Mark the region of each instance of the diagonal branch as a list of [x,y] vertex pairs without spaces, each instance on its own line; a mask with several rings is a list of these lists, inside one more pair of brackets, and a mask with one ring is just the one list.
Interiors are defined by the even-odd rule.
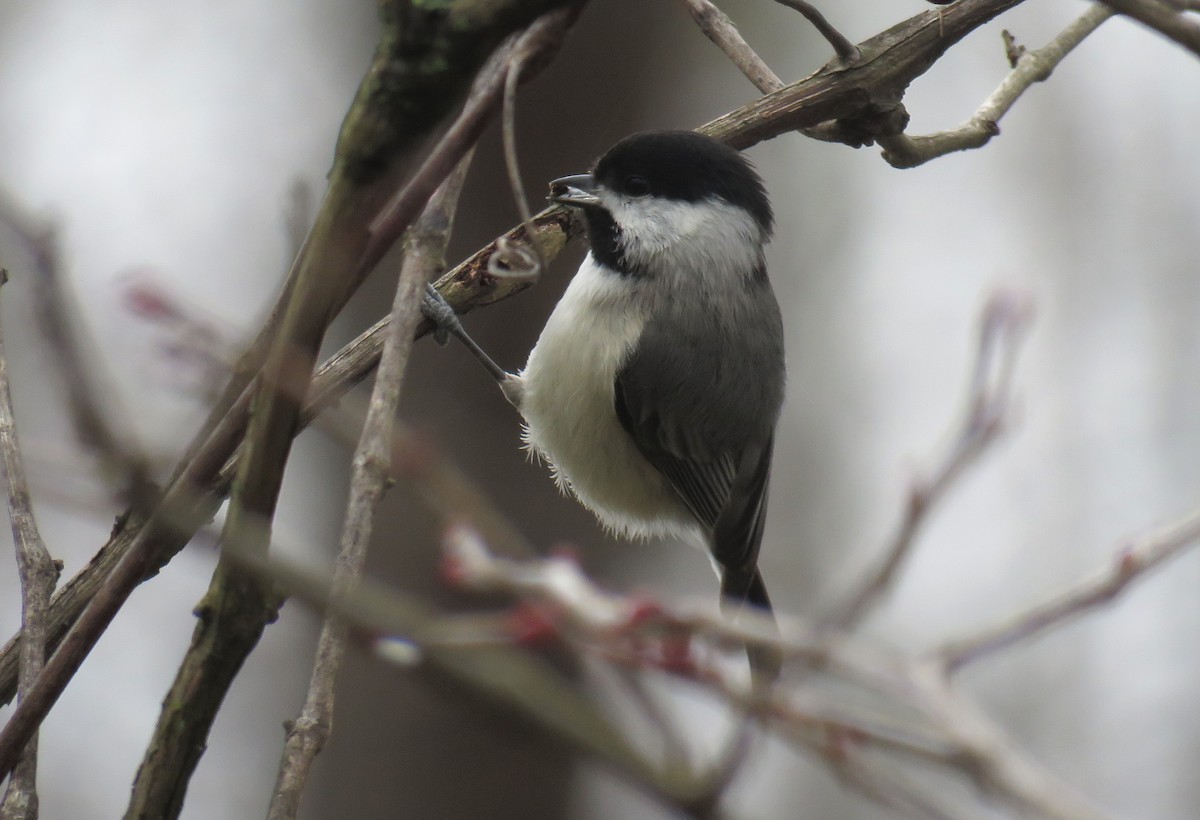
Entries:
[[880,137],[901,132],[908,119],[901,102],[909,85],[933,66],[943,53],[971,32],[1024,0],[960,0],[945,8],[916,15],[859,44],[860,58],[849,65],[835,59],[813,74],[713,121],[698,129],[741,150],[784,133],[835,121],[841,128],[840,134],[833,130],[827,137],[855,145],[868,144]]
[[149,477],[148,459],[138,452],[129,436],[120,434],[106,414],[94,379],[95,369],[85,355],[86,346],[80,340],[60,266],[58,249],[53,229],[48,225],[40,225],[20,212],[19,208],[6,197],[0,195],[0,220],[13,231],[32,256],[35,273],[33,293],[37,318],[65,390],[68,410],[79,442],[97,456],[107,478],[118,485],[130,506],[144,510],[152,509],[158,495]]
[[1068,54],[1112,15],[1112,11],[1101,6],[1092,6],[1043,48],[1032,52],[1014,45],[1010,33],[1004,32],[1013,70],[1000,85],[984,102],[971,118],[956,128],[930,135],[910,137],[903,133],[879,138],[885,160],[895,168],[911,168],[953,152],[981,148],[1001,132],[998,123],[1026,90],[1036,83],[1045,81]]
[[771,93],[782,88],[786,85],[741,36],[731,19],[709,0],[683,0],[689,12],[702,32],[729,57],[734,64],[761,93]]
[[1095,0],[1116,12],[1134,19],[1187,49],[1200,57],[1200,21],[1190,16],[1186,12],[1196,10],[1196,4],[1192,2],[1169,0]]
[[1012,374],[1020,342],[1027,327],[1030,311],[1025,299],[1010,293],[997,293],[990,298],[982,314],[976,355],[967,389],[961,426],[947,454],[928,478],[914,480],[910,486],[903,516],[879,564],[868,572],[825,620],[826,627],[850,630],[883,600],[915,546],[917,537],[932,511],[1003,430],[1010,399]]
[[[385,342],[367,415],[353,461],[350,501],[347,507],[332,587],[341,593],[352,588],[361,575],[374,523],[374,514],[388,484],[393,422],[398,407],[403,378],[418,321],[425,284],[437,270],[444,268],[444,254],[458,199],[472,152],[468,152],[456,171],[442,184],[409,232]],[[296,817],[312,765],[332,729],[335,681],[345,650],[347,627],[331,614],[323,625],[305,703],[299,718],[290,724],[267,817],[271,820],[285,820]]]
[[1159,531],[1147,534],[1119,552],[1107,567],[1047,600],[970,636],[948,642],[934,654],[949,675],[969,664],[988,657],[1014,644],[1037,637],[1045,632],[1063,625],[1113,601],[1131,584],[1143,578],[1151,570],[1200,545],[1200,511],[1195,511]]
[[[393,593],[370,581],[347,595],[332,595],[329,580],[278,562],[248,561],[255,571],[266,573],[304,601],[338,612],[379,658],[425,676],[449,676],[476,699],[491,700],[607,762],[664,801],[688,812],[713,806],[742,756],[736,754],[696,771],[682,761],[654,765],[609,721],[596,722],[595,706],[574,688],[565,691],[557,675],[521,650],[557,640],[589,659],[642,673],[659,672],[692,682],[731,708],[763,716],[763,728],[793,746],[812,753],[847,778],[848,784],[885,803],[945,811],[881,770],[864,771],[853,759],[862,753],[879,753],[878,762],[919,764],[955,775],[987,797],[1006,803],[1020,816],[1081,819],[1101,816],[1089,802],[1021,751],[931,664],[861,647],[854,637],[828,643],[798,620],[788,625],[786,638],[758,623],[733,624],[701,608],[616,593],[596,586],[568,557],[514,561],[496,556],[469,527],[457,526],[446,537],[447,579],[460,589],[507,595],[518,602],[508,618],[436,616],[409,596]],[[755,688],[719,660],[720,653],[750,639],[773,646],[779,654],[805,660],[811,676],[837,669],[837,686],[809,686],[810,679],[782,679],[771,693]],[[885,699],[874,707],[860,695],[876,691]]]
[[781,4],[787,6],[803,15],[830,44],[833,48],[839,60],[845,63],[852,63],[860,59],[861,53],[857,47],[843,35],[831,24],[827,20],[816,7],[804,0],[775,0]]

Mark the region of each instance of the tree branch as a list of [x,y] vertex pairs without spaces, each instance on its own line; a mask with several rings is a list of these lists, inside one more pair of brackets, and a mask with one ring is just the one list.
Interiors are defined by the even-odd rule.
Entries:
[[943,53],[969,33],[1004,12],[1020,4],[1024,0],[960,0],[947,8],[921,13],[858,45],[862,56],[850,65],[834,60],[810,76],[760,98],[698,129],[740,150],[790,131],[833,122],[838,128],[827,128],[827,138],[855,146],[873,143],[878,137],[901,133],[908,120],[901,102],[909,84],[936,63]]
[[1031,311],[1026,299],[1015,294],[999,292],[990,298],[982,313],[976,355],[966,393],[961,426],[947,454],[929,478],[912,480],[904,513],[895,533],[878,566],[870,570],[846,597],[825,619],[826,626],[842,630],[850,630],[882,601],[914,547],[919,533],[930,513],[1002,432],[1010,398],[1012,375],[1019,346],[1027,326]]
[[[528,720],[610,765],[665,803],[692,814],[715,805],[742,758],[725,755],[713,765],[692,768],[686,757],[653,764],[637,742],[597,715],[591,700],[565,684],[553,670],[530,657],[527,649],[557,643],[599,663],[687,680],[737,711],[758,715],[764,729],[844,774],[846,783],[887,805],[935,807],[882,768],[863,769],[852,758],[868,751],[885,755],[879,763],[918,762],[952,774],[1024,816],[1079,819],[1100,817],[1098,810],[1013,746],[997,727],[949,684],[937,666],[863,648],[849,635],[832,642],[818,637],[818,629],[793,618],[783,624],[782,637],[756,618],[732,623],[703,608],[680,606],[642,596],[627,596],[600,589],[567,557],[514,561],[493,556],[479,536],[462,526],[452,527],[445,543],[448,581],[462,590],[508,595],[517,601],[515,608],[494,618],[435,616],[432,607],[369,582],[344,595],[333,595],[331,581],[281,563],[246,558],[249,566],[276,581],[300,599],[337,613],[380,658],[429,677],[434,686],[449,678],[473,699],[485,699]],[[751,686],[747,676],[721,662],[721,654],[752,641],[808,666],[800,678],[782,678],[771,692]],[[836,675],[838,686],[809,685],[815,675]]]
[[[374,512],[388,484],[393,425],[426,282],[445,265],[444,254],[458,199],[470,160],[471,151],[432,197],[423,213],[410,230],[384,345],[367,414],[354,458],[350,493],[333,580],[333,590],[343,592],[351,589],[360,578],[374,524]],[[269,820],[285,820],[296,817],[311,768],[332,730],[335,680],[344,654],[347,631],[345,625],[331,615],[323,625],[304,707],[298,718],[290,724],[268,813]]]
[[814,6],[804,0],[775,0],[781,4],[787,6],[803,15],[830,44],[833,48],[839,60],[848,64],[857,61],[861,56],[859,49],[833,26],[827,20]]
[[148,460],[137,449],[129,436],[118,433],[104,411],[94,379],[95,366],[88,362],[76,331],[77,326],[60,269],[54,231],[49,225],[39,224],[24,215],[8,197],[0,194],[0,221],[8,225],[32,256],[35,275],[33,282],[34,303],[39,324],[56,367],[60,374],[70,416],[79,442],[98,457],[105,478],[120,488],[127,504],[144,511],[152,509],[159,494],[149,478]]
[[1013,70],[980,107],[971,118],[956,128],[926,136],[909,137],[903,133],[879,138],[885,160],[895,168],[912,168],[946,154],[983,147],[1000,132],[998,123],[1022,94],[1036,83],[1045,81],[1064,58],[1102,23],[1112,15],[1112,10],[1093,5],[1042,49],[1031,51],[1015,46],[1008,32],[1004,32]]
[[1190,10],[1195,10],[1195,4],[1183,2],[1176,3],[1169,0],[1096,0],[1114,11],[1134,19],[1187,49],[1197,56],[1200,56],[1200,23],[1185,13]]
[[[42,539],[37,526],[19,446],[9,384],[6,356],[0,341],[0,455],[3,459],[3,479],[15,549],[21,589],[21,611],[22,633],[18,698],[23,701],[43,668],[47,644],[46,613],[61,567],[52,558]],[[39,809],[36,781],[38,750],[37,733],[30,737],[10,778],[0,808],[0,820],[37,820]],[[8,272],[0,268],[0,287],[8,281]]]
[[1117,552],[1109,566],[1043,602],[972,635],[948,642],[934,653],[949,674],[955,673],[968,664],[989,657],[1014,644],[1031,639],[1080,617],[1095,609],[1112,603],[1129,585],[1142,578],[1152,570],[1200,544],[1200,509],[1159,531],[1145,535],[1129,546]]
[[683,0],[689,12],[699,28],[734,64],[761,93],[770,93],[783,88],[785,84],[741,36],[731,19],[709,0]]
[[[836,770],[857,775],[847,781],[881,803],[930,809],[934,806],[880,771],[869,774],[846,762],[862,749],[874,749],[905,760],[931,763],[966,780],[988,796],[1011,804],[1022,816],[1083,819],[1102,816],[1088,801],[1014,747],[994,723],[951,687],[945,676],[922,661],[861,652],[849,635],[822,642],[817,629],[798,621],[782,624],[782,636],[761,619],[739,624],[665,603],[615,594],[598,588],[572,561],[561,558],[517,562],[493,557],[481,540],[460,529],[453,531],[444,544],[451,559],[449,579],[464,589],[506,593],[522,601],[547,604],[538,610],[543,620],[540,638],[557,637],[589,654],[645,670],[660,670],[707,688],[735,708],[760,716],[765,729],[821,758]],[[715,659],[714,652],[738,646],[745,642],[757,643],[786,658],[806,659],[808,675],[779,681],[770,692],[754,686]],[[806,686],[811,675],[835,669],[843,684],[837,688]],[[886,696],[882,704],[864,703],[863,692],[875,690]],[[432,626],[414,637],[419,646],[440,633]],[[452,632],[446,648],[471,644],[469,638]],[[913,717],[891,721],[878,716],[900,713]],[[507,639],[530,634],[522,627]],[[1200,528],[1200,512],[1192,526]]]

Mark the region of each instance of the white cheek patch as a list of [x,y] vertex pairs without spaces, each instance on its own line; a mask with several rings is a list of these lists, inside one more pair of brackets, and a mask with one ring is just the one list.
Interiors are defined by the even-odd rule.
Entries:
[[679,270],[681,274],[693,276],[709,274],[726,278],[732,270],[750,274],[759,265],[763,235],[758,223],[743,209],[719,199],[691,202],[650,197],[636,199],[603,191],[602,198],[621,230],[619,242],[628,259],[637,265],[658,271]]

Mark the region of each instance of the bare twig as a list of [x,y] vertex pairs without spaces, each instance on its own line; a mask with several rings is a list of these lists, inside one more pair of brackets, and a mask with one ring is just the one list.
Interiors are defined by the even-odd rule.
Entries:
[[371,236],[360,265],[368,269],[373,268],[413,220],[435,190],[458,163],[469,148],[475,144],[503,95],[506,80],[513,65],[522,68],[535,61],[540,65],[552,55],[580,10],[577,4],[549,12],[538,19],[524,32],[510,36],[506,44],[498,49],[481,70],[462,112],[408,183],[382,210],[370,224]]
[[78,338],[74,319],[60,269],[53,229],[47,224],[40,225],[27,217],[6,196],[0,196],[0,217],[14,232],[32,255],[36,275],[34,283],[35,306],[42,330],[61,376],[75,430],[81,444],[97,455],[108,479],[120,487],[128,504],[146,511],[156,502],[157,493],[149,477],[148,460],[138,451],[130,437],[118,433],[107,416],[94,381],[95,368],[89,363]]
[[1196,10],[1196,4],[1192,2],[1174,2],[1174,0],[1096,0],[1114,11],[1136,20],[1189,50],[1200,57],[1200,22],[1185,12]]
[[[0,733],[0,776],[10,771],[20,751],[48,713],[90,651],[136,586],[166,560],[161,557],[162,543],[183,543],[215,514],[218,500],[210,496],[191,495],[187,489],[201,484],[187,480],[219,469],[202,458],[189,462],[181,480],[154,513],[138,527],[128,541],[123,540],[132,512],[117,521],[116,538],[127,548],[106,554],[91,577],[92,586],[85,590],[69,586],[62,591],[64,599],[72,604],[79,616],[66,628],[58,645],[23,701],[16,706]],[[55,596],[51,603],[51,618],[53,622]]]
[[[354,455],[350,499],[346,511],[334,578],[334,589],[342,592],[352,587],[361,575],[374,523],[375,509],[387,486],[392,445],[392,430],[406,367],[420,313],[419,307],[427,280],[444,267],[444,253],[457,202],[470,160],[470,151],[454,173],[441,185],[409,232],[404,259],[391,312],[391,320],[362,433]],[[321,751],[332,728],[336,678],[345,651],[346,627],[335,617],[327,618],[320,636],[306,700],[300,716],[290,724],[268,813],[269,820],[285,820],[296,816],[314,759]]]
[[854,63],[862,57],[859,48],[838,31],[814,6],[804,0],[775,0],[795,10],[805,17],[832,46],[839,60],[847,64]]
[[[1013,805],[1023,816],[1082,819],[1102,816],[1089,802],[1019,751],[985,715],[949,685],[937,666],[884,656],[863,655],[849,646],[850,638],[826,644],[847,680],[873,687],[883,680],[890,711],[909,710],[920,717],[920,723],[894,723],[855,702],[839,704],[827,693],[805,693],[803,684],[782,680],[770,693],[755,689],[711,660],[703,645],[728,648],[747,636],[740,626],[659,603],[653,605],[597,589],[573,562],[558,560],[516,562],[494,559],[477,539],[460,537],[446,542],[454,551],[455,580],[555,604],[547,611],[552,630],[590,651],[620,662],[664,670],[706,686],[733,706],[763,716],[763,727],[815,754],[852,778],[848,781],[874,798],[926,817],[943,810],[912,789],[879,771],[844,767],[847,756],[866,746],[911,761],[926,761],[962,777],[989,796]],[[809,655],[811,630],[802,630],[800,639],[777,636],[766,627],[752,631],[750,638],[771,644],[781,656]],[[655,640],[668,642],[665,657],[654,650]],[[1190,526],[1200,529],[1200,512]]]
[[[504,83],[501,121],[505,164],[511,190],[525,233],[531,253],[523,255],[513,248],[506,248],[496,255],[503,258],[507,275],[518,275],[536,279],[545,271],[546,261],[536,240],[536,235],[532,229],[533,218],[519,168],[515,121],[517,89],[527,62],[536,56],[539,47],[537,39],[527,36],[521,39],[510,58]],[[502,272],[494,268],[489,268],[493,275]],[[530,258],[523,260],[525,264],[520,264],[524,255]]]
[[[51,594],[57,581],[60,567],[53,560],[38,531],[19,447],[9,385],[6,356],[0,341],[0,455],[3,459],[3,478],[15,548],[21,588],[21,619],[23,632],[18,697],[23,700],[43,668],[47,643],[46,614]],[[1,820],[36,820],[38,813],[38,796],[36,786],[38,745],[36,733],[31,735],[9,780],[0,808]],[[0,286],[7,282],[8,272],[0,268]]]
[[689,12],[702,32],[727,55],[734,64],[760,92],[766,94],[783,88],[785,84],[741,36],[730,18],[709,0],[683,0]]
[[[439,687],[448,682],[467,686],[476,696],[499,706],[507,714],[518,714],[586,753],[592,754],[609,764],[654,795],[674,805],[687,806],[708,794],[707,783],[698,781],[693,773],[669,762],[659,766],[642,753],[611,724],[606,715],[550,666],[511,645],[438,643],[436,637],[449,631],[427,603],[382,587],[366,578],[350,593],[335,596],[330,580],[275,559],[266,560],[235,552],[230,555],[244,567],[259,574],[322,611],[337,615],[378,658],[417,670]],[[435,639],[426,644],[426,635]]]
[[971,118],[956,128],[930,135],[911,137],[902,133],[892,136],[880,136],[878,140],[883,149],[883,158],[895,168],[912,168],[946,154],[983,147],[1000,132],[998,123],[1022,94],[1034,84],[1046,80],[1062,60],[1102,23],[1112,15],[1112,10],[1100,6],[1092,6],[1044,47],[1035,51],[1015,48],[1008,32],[1004,32],[1006,49],[1013,70],[1000,85],[984,102]]
[[1200,544],[1200,511],[1194,511],[1180,520],[1156,532],[1150,533],[1118,552],[1108,567],[1045,601],[972,635],[948,642],[934,654],[948,673],[953,673],[970,663],[986,658],[1016,643],[1030,639],[1082,616],[1094,609],[1111,603],[1131,584],[1155,568]]
[[697,129],[741,150],[786,132],[835,122],[841,124],[841,130],[829,130],[825,137],[860,146],[885,135],[900,133],[908,120],[900,101],[911,82],[929,69],[943,52],[985,23],[1025,0],[958,0],[952,6],[919,14],[859,44],[862,58],[848,65],[836,60],[809,76],[760,98]]
[[[783,82],[740,34],[730,18],[708,0],[684,0],[694,20],[703,33],[726,54],[733,63],[762,94],[778,92],[786,86]],[[845,123],[832,120],[796,129],[801,133],[816,140],[835,142],[845,142],[856,145],[865,144],[871,140],[867,136],[851,137],[855,128],[848,128]]]
[[[929,664],[857,651],[849,637],[826,644],[830,653],[821,671],[837,666],[848,681],[874,688],[880,683],[891,713],[906,711],[919,717],[919,722],[886,720],[857,700],[837,701],[836,691],[803,689],[805,681],[781,680],[771,692],[753,688],[713,659],[708,649],[733,648],[748,636],[746,627],[668,604],[623,596],[598,589],[573,562],[558,557],[540,561],[511,561],[493,557],[480,540],[460,528],[446,543],[452,557],[451,578],[469,588],[483,589],[541,603],[549,632],[565,638],[590,655],[641,668],[659,669],[709,688],[734,707],[763,716],[763,727],[813,753],[844,774],[855,775],[849,782],[888,805],[894,801],[907,810],[934,809],[921,795],[879,771],[869,773],[844,763],[863,746],[913,761],[925,761],[962,777],[988,795],[1013,805],[1025,816],[1092,819],[1100,814],[1076,793],[1017,750],[993,723],[947,684],[945,677]],[[801,629],[798,637],[780,637],[765,626],[749,631],[749,638],[773,645],[780,655],[809,656],[815,630]],[[440,631],[432,627],[416,640],[425,644]],[[461,639],[445,646],[463,645]]]
[[1010,398],[1012,374],[1019,345],[1028,323],[1030,310],[1026,300],[1017,294],[1000,292],[990,298],[982,314],[976,355],[967,389],[961,427],[946,455],[929,478],[912,480],[903,516],[878,566],[868,572],[841,604],[824,620],[828,626],[848,631],[882,600],[915,545],[916,539],[931,510],[943,499],[969,467],[973,465],[1003,429]]

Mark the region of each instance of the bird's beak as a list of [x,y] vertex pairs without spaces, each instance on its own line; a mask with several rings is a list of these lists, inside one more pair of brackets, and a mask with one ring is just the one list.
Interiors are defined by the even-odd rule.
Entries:
[[596,192],[596,184],[591,174],[581,174],[557,179],[551,182],[548,200],[571,207],[590,207],[600,205],[600,200]]

